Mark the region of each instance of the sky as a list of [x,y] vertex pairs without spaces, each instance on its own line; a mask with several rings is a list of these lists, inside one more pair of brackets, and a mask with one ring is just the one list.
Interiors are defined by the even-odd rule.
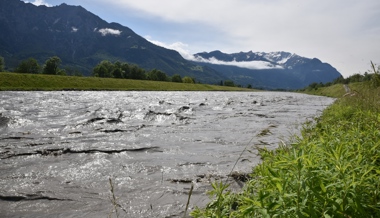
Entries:
[[64,3],[71,5],[80,5],[108,22],[116,22],[128,27],[141,36],[158,45],[178,51],[184,58],[191,59],[195,53],[219,50],[226,53],[237,53],[241,51],[266,52],[284,51],[310,58],[317,58],[332,65],[345,77],[358,73],[370,72],[371,66],[370,61],[380,66],[380,0],[232,0],[90,0],[23,0],[38,5],[56,6]]

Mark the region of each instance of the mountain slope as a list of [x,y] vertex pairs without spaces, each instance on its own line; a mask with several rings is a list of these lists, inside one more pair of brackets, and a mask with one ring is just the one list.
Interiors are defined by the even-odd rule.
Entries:
[[0,0],[0,55],[4,57],[8,66],[14,68],[21,60],[33,57],[42,63],[51,56],[56,55],[60,57],[64,66],[78,69],[87,75],[91,74],[92,68],[102,60],[118,61],[136,64],[148,70],[159,69],[170,75],[178,73],[183,76],[192,76],[205,83],[215,83],[221,79],[225,79],[213,70],[206,67],[201,67],[184,59],[178,52],[160,47],[151,43],[128,28],[116,23],[109,23],[79,6],[71,6],[64,4],[54,7],[38,6],[18,0]]
[[320,82],[324,83],[329,82],[341,76],[341,75],[337,70],[327,63],[323,63],[318,59],[315,58],[311,59],[287,52],[272,52],[268,53],[262,52],[251,52],[253,51],[228,54],[218,51],[198,53],[194,55],[196,59],[195,63],[210,67],[222,73],[222,75],[227,77],[239,84],[244,85],[250,84],[255,87],[261,87],[267,89],[297,89],[302,88],[314,82]]
[[64,4],[54,7],[38,6],[18,0],[0,0],[0,56],[4,57],[8,70],[12,70],[23,60],[32,57],[38,60],[41,65],[51,56],[59,56],[62,61],[62,68],[68,68],[78,70],[86,75],[91,75],[92,69],[102,60],[126,62],[138,65],[147,70],[158,69],[163,71],[170,76],[176,74],[193,77],[198,81],[203,83],[218,84],[223,80],[232,80],[237,84],[245,86],[250,84],[254,87],[261,87],[267,89],[295,89],[304,87],[314,82],[328,82],[340,76],[339,72],[328,64],[324,63],[317,59],[310,59],[286,52],[244,52],[228,54],[217,51],[199,53],[195,55],[196,61],[185,60],[178,52],[155,45],[135,33],[129,28],[116,23],[108,23],[80,6],[71,6]]

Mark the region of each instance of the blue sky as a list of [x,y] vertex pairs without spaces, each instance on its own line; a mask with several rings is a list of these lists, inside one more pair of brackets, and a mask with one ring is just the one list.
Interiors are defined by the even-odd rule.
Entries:
[[28,0],[37,5],[43,4],[50,6],[55,6],[64,3],[71,5],[80,5],[108,22],[116,22],[128,27],[138,34],[159,45],[177,50],[186,58],[191,57],[191,54],[206,51],[220,50],[227,53],[245,52],[249,51],[258,52],[286,51],[310,58],[317,58],[332,65],[345,77],[356,73],[363,73],[370,70],[370,61],[380,65],[380,0],[374,0],[246,0],[87,0]]

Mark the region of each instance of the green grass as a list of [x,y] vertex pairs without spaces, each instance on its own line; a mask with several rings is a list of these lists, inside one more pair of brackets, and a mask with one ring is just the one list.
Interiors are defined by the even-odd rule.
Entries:
[[[321,87],[316,89],[310,90],[306,90],[301,93],[316,95],[331,97],[338,98],[343,97],[346,93],[345,89],[343,84],[336,84],[331,86],[325,87]],[[369,82],[366,83],[362,82],[358,82],[356,83],[352,83],[348,84],[348,86],[353,92],[360,91],[368,90],[370,86],[369,87]]]
[[346,93],[344,88],[342,84],[336,84],[331,86],[325,87],[323,87],[311,90],[307,90],[303,91],[303,93],[315,95],[325,96],[329,97],[333,97],[337,98],[341,97]]
[[[213,185],[214,190],[209,193],[213,200],[203,209],[197,208],[190,214],[195,217],[343,217],[380,217],[380,88],[376,88],[367,83],[350,84],[351,90],[355,90],[355,95],[347,95],[339,99],[332,105],[324,111],[322,116],[305,124],[301,134],[290,144],[282,145],[276,150],[261,149],[260,152],[263,162],[253,169],[251,176],[252,180],[246,183],[241,193],[232,193],[227,190],[228,184],[217,183]],[[330,96],[342,95],[339,85],[325,88],[324,93]]]
[[141,90],[170,91],[252,91],[252,89],[248,89],[235,87],[220,86],[204,84],[195,84],[183,83],[163,82],[140,80],[114,79],[109,78],[87,77],[76,77],[52,75],[30,74],[6,73],[2,72],[0,75],[0,91],[11,90],[31,91],[32,90],[44,90],[48,91],[57,90],[120,90],[124,91]]

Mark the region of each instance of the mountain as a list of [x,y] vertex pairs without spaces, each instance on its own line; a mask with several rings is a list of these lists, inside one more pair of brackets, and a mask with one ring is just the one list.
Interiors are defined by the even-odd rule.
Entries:
[[286,52],[275,52],[271,53],[257,52],[243,52],[231,54],[226,54],[219,51],[197,53],[193,61],[186,60],[176,51],[164,48],[151,43],[128,28],[117,23],[108,23],[82,7],[63,4],[54,7],[38,6],[18,0],[0,0],[0,56],[4,57],[8,70],[14,69],[21,61],[33,57],[42,65],[49,57],[58,56],[62,61],[62,67],[80,71],[85,75],[91,75],[93,68],[102,60],[126,62],[137,65],[147,70],[158,69],[170,76],[176,74],[193,77],[199,82],[213,84],[220,84],[220,81],[231,80],[237,84],[245,86],[249,84],[253,86],[268,89],[293,89],[302,88],[314,82],[329,82],[341,75],[333,67],[316,59],[310,59]]
[[136,64],[147,70],[158,69],[163,71],[170,76],[174,74],[194,77],[202,83],[216,83],[226,78],[220,75],[214,70],[193,63],[186,60],[176,51],[160,47],[148,41],[135,33],[129,28],[116,23],[108,23],[80,6],[71,6],[64,4],[54,7],[38,6],[18,0],[0,0],[0,56],[4,56],[7,68],[15,68],[21,60],[32,57],[38,60],[41,65],[50,57],[56,55],[61,58],[63,67],[67,67],[79,70],[86,75],[91,75],[92,69],[102,60],[118,61]]
[[236,83],[245,86],[249,84],[255,87],[260,87],[266,89],[297,89],[305,87],[314,82],[321,83],[331,82],[342,75],[329,64],[323,63],[317,58],[311,59],[287,52],[272,52],[268,53],[262,52],[244,52],[229,54],[218,51],[199,53],[195,54],[195,60],[194,62],[203,66],[207,66],[219,72],[224,76],[229,78]]

